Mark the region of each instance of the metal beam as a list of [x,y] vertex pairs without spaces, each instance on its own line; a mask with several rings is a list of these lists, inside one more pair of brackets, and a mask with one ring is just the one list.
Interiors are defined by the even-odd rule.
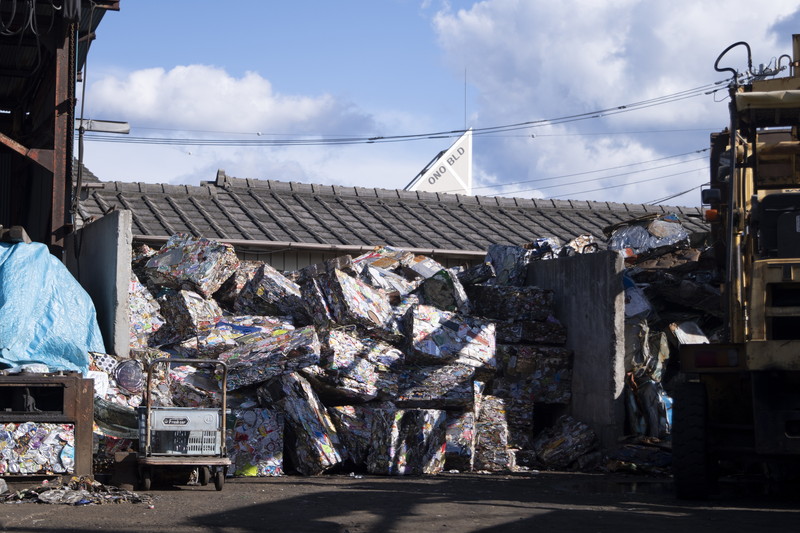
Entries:
[[53,150],[41,149],[29,149],[1,132],[0,133],[0,144],[2,144],[13,150],[23,156],[37,163],[47,170],[53,173]]

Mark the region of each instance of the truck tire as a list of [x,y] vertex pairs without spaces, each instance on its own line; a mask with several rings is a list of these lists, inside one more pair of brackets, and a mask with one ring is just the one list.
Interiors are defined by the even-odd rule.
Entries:
[[705,499],[714,488],[715,480],[714,469],[709,447],[709,423],[707,394],[705,385],[697,382],[685,382],[676,387],[673,409],[672,445],[673,457],[673,473],[676,496],[680,499]]

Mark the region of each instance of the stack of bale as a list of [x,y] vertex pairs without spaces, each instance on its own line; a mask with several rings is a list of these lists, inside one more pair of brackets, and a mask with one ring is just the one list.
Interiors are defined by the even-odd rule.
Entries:
[[[570,401],[572,353],[563,347],[567,332],[553,315],[553,292],[523,285],[529,262],[556,251],[546,239],[528,247],[492,245],[484,262],[469,268],[447,269],[433,259],[386,246],[355,258],[344,256],[291,273],[281,273],[265,263],[239,262],[231,246],[178,234],[158,251],[140,247],[134,257],[131,297],[131,359],[145,365],[156,356],[178,356],[224,361],[228,368],[228,397],[234,421],[227,440],[233,475],[278,475],[290,469],[309,476],[344,469],[389,475],[438,473],[444,469],[497,471],[513,469],[520,450],[544,462],[566,441],[534,435],[535,404],[566,404]],[[153,401],[160,405],[211,406],[219,397],[219,370],[209,366],[170,368],[155,377]],[[101,401],[131,406],[141,399],[141,385],[136,392],[109,388]],[[587,442],[595,442],[590,430],[566,419],[568,430]]]

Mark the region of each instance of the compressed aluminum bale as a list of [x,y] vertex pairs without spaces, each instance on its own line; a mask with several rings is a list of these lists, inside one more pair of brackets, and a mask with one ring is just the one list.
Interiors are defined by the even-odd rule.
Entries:
[[554,294],[552,290],[531,286],[517,287],[482,284],[469,286],[465,288],[476,314],[489,319],[522,321],[531,320],[545,320],[554,313]]
[[543,238],[538,238],[531,242],[526,244],[524,247],[532,252],[530,259],[535,260],[553,259],[557,257],[561,250],[560,241],[554,237],[545,237]]
[[402,298],[417,289],[419,285],[419,281],[409,281],[403,276],[394,272],[367,264],[364,266],[359,275],[359,279],[366,283],[374,288],[383,290],[388,293],[395,292]]
[[492,395],[503,398],[506,402],[506,419],[509,431],[508,445],[515,448],[530,449],[531,441],[533,434],[535,401],[538,388],[535,380],[522,378],[496,378],[492,383]]
[[213,300],[206,299],[198,293],[186,290],[163,289],[156,298],[160,306],[161,313],[168,323],[178,334],[182,338],[194,335],[213,326],[222,316],[223,312],[219,305]]
[[437,474],[443,470],[445,460],[446,438],[446,412],[441,410],[427,409],[375,409],[371,446],[367,459],[367,470],[370,474],[387,475],[412,475]]
[[284,423],[282,414],[272,409],[254,407],[243,409],[233,409],[230,416],[233,422],[232,428],[226,432],[226,443],[228,455],[232,466],[228,471],[228,475],[240,477],[260,477],[279,476],[283,475]]
[[173,347],[182,357],[191,358],[215,358],[219,353],[266,338],[273,337],[284,334],[295,329],[294,325],[289,322],[287,318],[275,317],[243,316],[227,316],[222,318],[212,327],[188,339]]
[[319,363],[320,343],[315,330],[311,325],[285,333],[263,338],[222,353],[217,357],[228,365],[228,390],[234,390],[264,382],[278,375],[291,372]]
[[490,263],[493,267],[495,272],[495,276],[491,281],[492,284],[504,286],[523,286],[526,280],[528,267],[534,252],[519,246],[509,245],[493,244],[488,247],[485,262]]
[[462,285],[473,285],[486,282],[495,277],[496,275],[493,265],[489,262],[484,262],[472,266],[457,273],[457,276]]
[[580,457],[594,450],[600,445],[595,433],[585,424],[567,415],[562,415],[553,426],[544,430],[535,439],[533,445],[540,462],[549,468],[558,469],[566,468]]
[[386,343],[374,339],[356,336],[343,330],[332,330],[326,339],[324,351],[324,366],[327,371],[336,375],[354,379],[363,384],[375,389],[375,394],[384,399],[392,399],[396,397],[398,388],[396,369],[401,368],[405,357],[402,351]]
[[446,446],[445,469],[452,470],[468,471],[472,470],[472,464],[475,452],[475,414],[472,408],[464,410],[456,411],[447,411],[446,426]]
[[360,269],[367,264],[380,268],[388,270],[396,270],[402,267],[402,265],[413,261],[414,257],[413,253],[397,248],[387,246],[385,247],[377,247],[373,250],[353,259],[353,264],[356,269]]
[[292,455],[293,463],[299,472],[305,475],[316,475],[321,474],[342,462],[341,445],[334,425],[328,413],[306,379],[296,373],[290,373],[277,377],[258,388],[259,399],[263,405],[276,407],[283,414],[291,432],[288,449]]
[[290,316],[299,323],[308,323],[308,318],[303,301],[299,285],[285,276],[268,264],[262,263],[253,277],[240,292],[238,297],[234,303],[234,311],[241,314],[247,314],[273,316]]
[[300,286],[301,295],[307,315],[313,324],[322,331],[326,331],[331,328],[335,321],[335,312],[331,308],[326,297],[329,280],[329,275],[325,273],[311,278],[301,279]]
[[513,379],[522,379],[529,380],[531,384],[535,401],[541,403],[556,404],[554,403],[567,404],[571,399],[572,371],[572,351],[565,348],[552,346],[516,345],[498,345],[497,351],[501,375]]
[[350,405],[329,407],[329,413],[337,429],[337,433],[344,449],[344,458],[356,467],[364,467],[367,463],[367,458],[371,447],[372,435],[376,409],[392,409],[391,403],[374,403],[366,405]]
[[218,301],[225,309],[233,310],[236,302],[242,292],[247,285],[256,275],[262,263],[259,261],[241,261],[239,265],[234,272],[213,295],[214,299]]
[[449,270],[442,270],[429,277],[421,283],[421,287],[424,298],[425,304],[433,306],[443,310],[457,312],[467,315],[471,313],[471,307],[469,299],[462,285],[456,276],[452,275]]
[[327,286],[326,299],[337,323],[341,325],[357,324],[372,330],[377,333],[386,329],[392,315],[392,308],[385,293],[371,287],[365,283],[339,270],[335,270],[330,276]]
[[169,392],[172,406],[183,407],[215,408],[221,405],[221,390],[220,383],[217,379],[213,368],[199,368],[193,365],[183,365],[169,368]]
[[73,424],[38,423],[29,421],[22,423],[10,423],[0,424],[0,471],[2,475],[19,474],[25,475],[66,474],[74,473],[74,459],[75,429]]
[[473,463],[475,470],[494,471],[514,470],[514,457],[509,448],[509,432],[506,417],[506,399],[491,395],[484,395],[481,400],[476,423],[476,435],[475,454]]
[[520,343],[558,345],[566,344],[567,334],[566,328],[552,315],[544,320],[505,320],[496,322],[496,335],[498,344],[516,344]]
[[436,364],[449,363],[460,363],[476,367],[492,369],[496,368],[495,351],[495,324],[479,318],[464,316],[441,310],[431,306],[419,305],[413,307],[407,312],[406,321],[410,345],[410,350],[406,357],[413,362]]
[[378,394],[377,380],[378,376],[374,365],[364,359],[358,358],[352,366],[343,371],[337,371],[327,370],[318,366],[314,365],[303,368],[299,371],[310,383],[321,399],[328,404],[333,403],[365,402],[377,398]]
[[128,301],[130,328],[130,347],[137,348],[143,348],[148,346],[152,336],[164,325],[165,321],[160,311],[160,306],[149,290],[139,280],[132,272],[129,286]]
[[474,401],[473,379],[475,374],[475,368],[471,366],[462,364],[452,364],[450,365],[420,367],[410,366],[406,367],[400,372],[399,389],[395,403],[401,407],[415,407],[443,409],[449,407],[459,407],[472,405]]
[[418,278],[426,279],[432,277],[440,271],[445,269],[445,267],[433,259],[425,256],[417,255],[410,259],[405,259],[402,263],[402,269],[405,274],[413,279]]
[[231,245],[203,238],[195,238],[187,234],[180,233],[172,236],[162,248],[148,260],[145,266],[146,275],[153,284],[178,289],[189,289],[200,294],[205,298],[210,298],[235,271],[240,263]]

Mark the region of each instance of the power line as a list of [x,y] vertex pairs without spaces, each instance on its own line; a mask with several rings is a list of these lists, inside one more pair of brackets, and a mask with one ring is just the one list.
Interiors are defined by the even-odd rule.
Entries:
[[[630,182],[624,184],[608,186],[599,188],[573,192],[549,197],[552,198],[561,198],[567,196],[582,194],[629,186],[631,185],[649,182],[661,180],[680,175],[683,175],[699,171],[707,171],[707,168],[699,168],[667,175]],[[514,191],[517,192],[525,192],[523,191]],[[530,189],[534,191],[538,189]]]
[[[210,139],[154,137],[124,137],[94,134],[85,136],[87,141],[138,144],[198,146],[310,146],[368,144],[457,137],[465,133],[465,129],[405,135],[373,136],[330,136],[317,135],[310,138],[271,138],[274,134],[252,133],[265,138],[253,139]],[[534,120],[510,124],[472,129],[473,135],[487,135],[599,118],[675,102],[702,95],[711,94],[722,89],[715,87],[725,82],[721,81],[667,95],[590,112],[545,119]]]

